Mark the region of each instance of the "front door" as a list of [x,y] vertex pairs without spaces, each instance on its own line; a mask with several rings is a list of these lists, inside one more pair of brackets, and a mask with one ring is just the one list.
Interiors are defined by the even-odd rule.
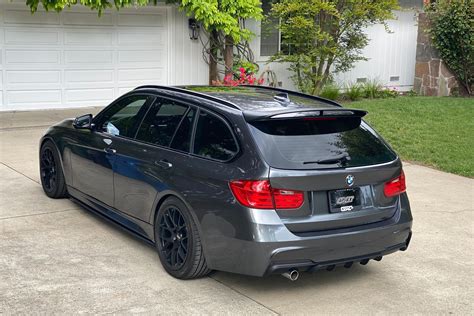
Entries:
[[141,121],[149,105],[154,99],[152,96],[139,94],[123,97],[107,108],[96,117],[93,122],[95,126],[92,131],[86,130],[81,131],[77,139],[71,143],[71,160],[73,179],[73,187],[85,194],[109,206],[113,206],[114,198],[113,167],[116,158],[115,139],[120,138],[133,138]]

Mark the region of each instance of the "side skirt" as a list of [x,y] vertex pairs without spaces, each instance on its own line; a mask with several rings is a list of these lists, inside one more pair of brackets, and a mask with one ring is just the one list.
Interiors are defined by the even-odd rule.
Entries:
[[111,207],[106,205],[95,199],[69,186],[68,187],[68,191],[71,200],[78,204],[89,211],[90,211],[132,235],[137,238],[153,246],[155,245],[154,240],[154,232],[153,225],[151,225],[142,221],[127,215]]

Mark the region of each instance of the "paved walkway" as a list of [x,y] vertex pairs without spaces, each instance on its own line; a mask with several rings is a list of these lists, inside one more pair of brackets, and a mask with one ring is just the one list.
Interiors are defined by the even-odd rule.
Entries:
[[415,219],[413,240],[408,250],[385,257],[382,262],[329,272],[323,271],[312,274],[302,274],[297,282],[291,282],[279,276],[256,278],[218,272],[207,278],[191,281],[180,281],[168,276],[160,265],[158,257],[153,248],[146,245],[68,200],[51,200],[44,195],[39,184],[38,165],[38,141],[48,125],[64,118],[99,110],[84,109],[6,113],[0,113],[0,314],[25,313],[104,313],[247,314],[290,314],[443,313],[474,314],[474,180],[411,164],[405,164],[409,194]]

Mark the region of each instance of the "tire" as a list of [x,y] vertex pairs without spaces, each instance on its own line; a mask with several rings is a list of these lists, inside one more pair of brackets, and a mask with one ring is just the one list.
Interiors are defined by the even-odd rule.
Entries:
[[203,277],[209,274],[211,271],[207,266],[203,251],[201,240],[196,224],[187,208],[182,201],[174,197],[170,197],[163,202],[158,211],[155,221],[155,243],[159,256],[161,262],[165,270],[172,276],[179,279],[194,279]]
[[55,146],[52,141],[48,140],[42,145],[40,152],[40,176],[42,187],[45,193],[48,197],[56,199],[63,198],[67,197],[67,190],[63,172],[58,152]]

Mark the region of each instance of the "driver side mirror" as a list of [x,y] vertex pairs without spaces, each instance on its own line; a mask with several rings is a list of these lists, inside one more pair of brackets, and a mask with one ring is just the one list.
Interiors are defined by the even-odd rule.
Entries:
[[85,115],[84,115],[76,117],[73,123],[74,128],[79,129],[92,129],[93,127],[92,118],[93,118],[92,114],[87,114]]

